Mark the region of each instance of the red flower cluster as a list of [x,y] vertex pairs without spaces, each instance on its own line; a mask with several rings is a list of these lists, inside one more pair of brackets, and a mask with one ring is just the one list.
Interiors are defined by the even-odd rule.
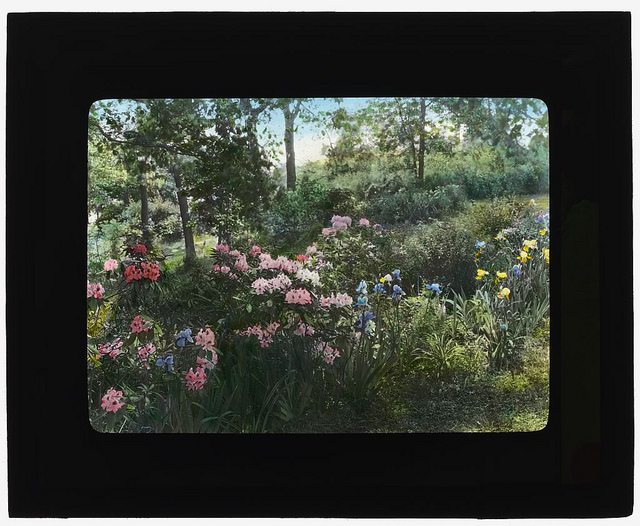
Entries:
[[146,255],[147,251],[147,247],[143,244],[137,244],[139,245],[132,246],[130,247],[132,254]]
[[142,270],[136,265],[130,265],[125,269],[124,276],[127,283],[129,283],[134,280],[137,281],[141,280],[142,278],[146,278],[152,281],[157,281],[160,276],[160,268],[158,264],[151,262],[142,262],[141,264]]
[[126,282],[129,283],[133,280],[141,280],[143,275],[141,269],[134,265],[129,265],[125,270],[124,275]]
[[143,271],[143,277],[151,280],[152,281],[157,281],[160,276],[160,268],[156,263],[150,262],[147,263],[143,262],[141,264]]

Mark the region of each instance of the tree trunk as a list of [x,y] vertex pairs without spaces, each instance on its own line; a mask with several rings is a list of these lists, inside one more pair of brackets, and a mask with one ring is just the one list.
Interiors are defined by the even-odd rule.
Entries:
[[146,163],[142,162],[140,165],[140,189],[141,211],[142,235],[142,242],[149,248],[151,244],[151,233],[149,227],[149,211],[147,185],[147,168]]
[[175,183],[183,231],[183,235],[185,244],[185,265],[190,266],[196,259],[196,253],[194,239],[192,230],[189,226],[190,216],[187,198],[182,189],[182,182],[179,171],[179,167],[177,164],[171,167],[171,173]]
[[418,161],[418,172],[417,176],[419,181],[423,181],[424,179],[425,136],[426,103],[425,98],[420,98],[420,127]]
[[284,113],[285,117],[285,134],[284,138],[285,144],[287,181],[287,190],[295,190],[296,180],[295,155],[294,140],[294,126],[296,114],[287,109]]

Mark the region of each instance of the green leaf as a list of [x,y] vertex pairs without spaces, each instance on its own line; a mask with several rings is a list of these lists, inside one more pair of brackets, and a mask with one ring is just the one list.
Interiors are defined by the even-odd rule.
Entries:
[[247,304],[246,307],[247,312],[250,313],[252,312],[252,306],[251,304]]

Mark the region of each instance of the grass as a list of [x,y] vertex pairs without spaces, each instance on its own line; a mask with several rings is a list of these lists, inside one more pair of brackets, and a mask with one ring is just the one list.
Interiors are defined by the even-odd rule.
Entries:
[[547,423],[549,398],[548,376],[549,372],[549,324],[547,320],[526,343],[522,371],[486,375],[475,381],[466,383],[456,382],[443,384],[416,370],[408,377],[389,382],[364,410],[359,412],[346,405],[335,407],[322,413],[306,414],[294,422],[282,427],[282,432],[299,433],[373,433],[520,432],[531,432],[543,429]]

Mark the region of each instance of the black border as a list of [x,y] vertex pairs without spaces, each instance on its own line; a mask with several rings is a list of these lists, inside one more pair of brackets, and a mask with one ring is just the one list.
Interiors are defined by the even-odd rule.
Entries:
[[[618,12],[516,13],[197,13],[38,13],[8,14],[7,139],[7,347],[9,514],[13,517],[606,517],[630,515],[633,501],[633,421],[631,203],[631,115],[630,14]],[[550,422],[538,433],[487,434],[198,436],[184,435],[101,435],[92,430],[87,419],[84,349],[84,300],[86,221],[86,125],[89,106],[97,99],[125,97],[326,96],[532,96],[546,101],[550,111],[551,165],[552,353]]]

